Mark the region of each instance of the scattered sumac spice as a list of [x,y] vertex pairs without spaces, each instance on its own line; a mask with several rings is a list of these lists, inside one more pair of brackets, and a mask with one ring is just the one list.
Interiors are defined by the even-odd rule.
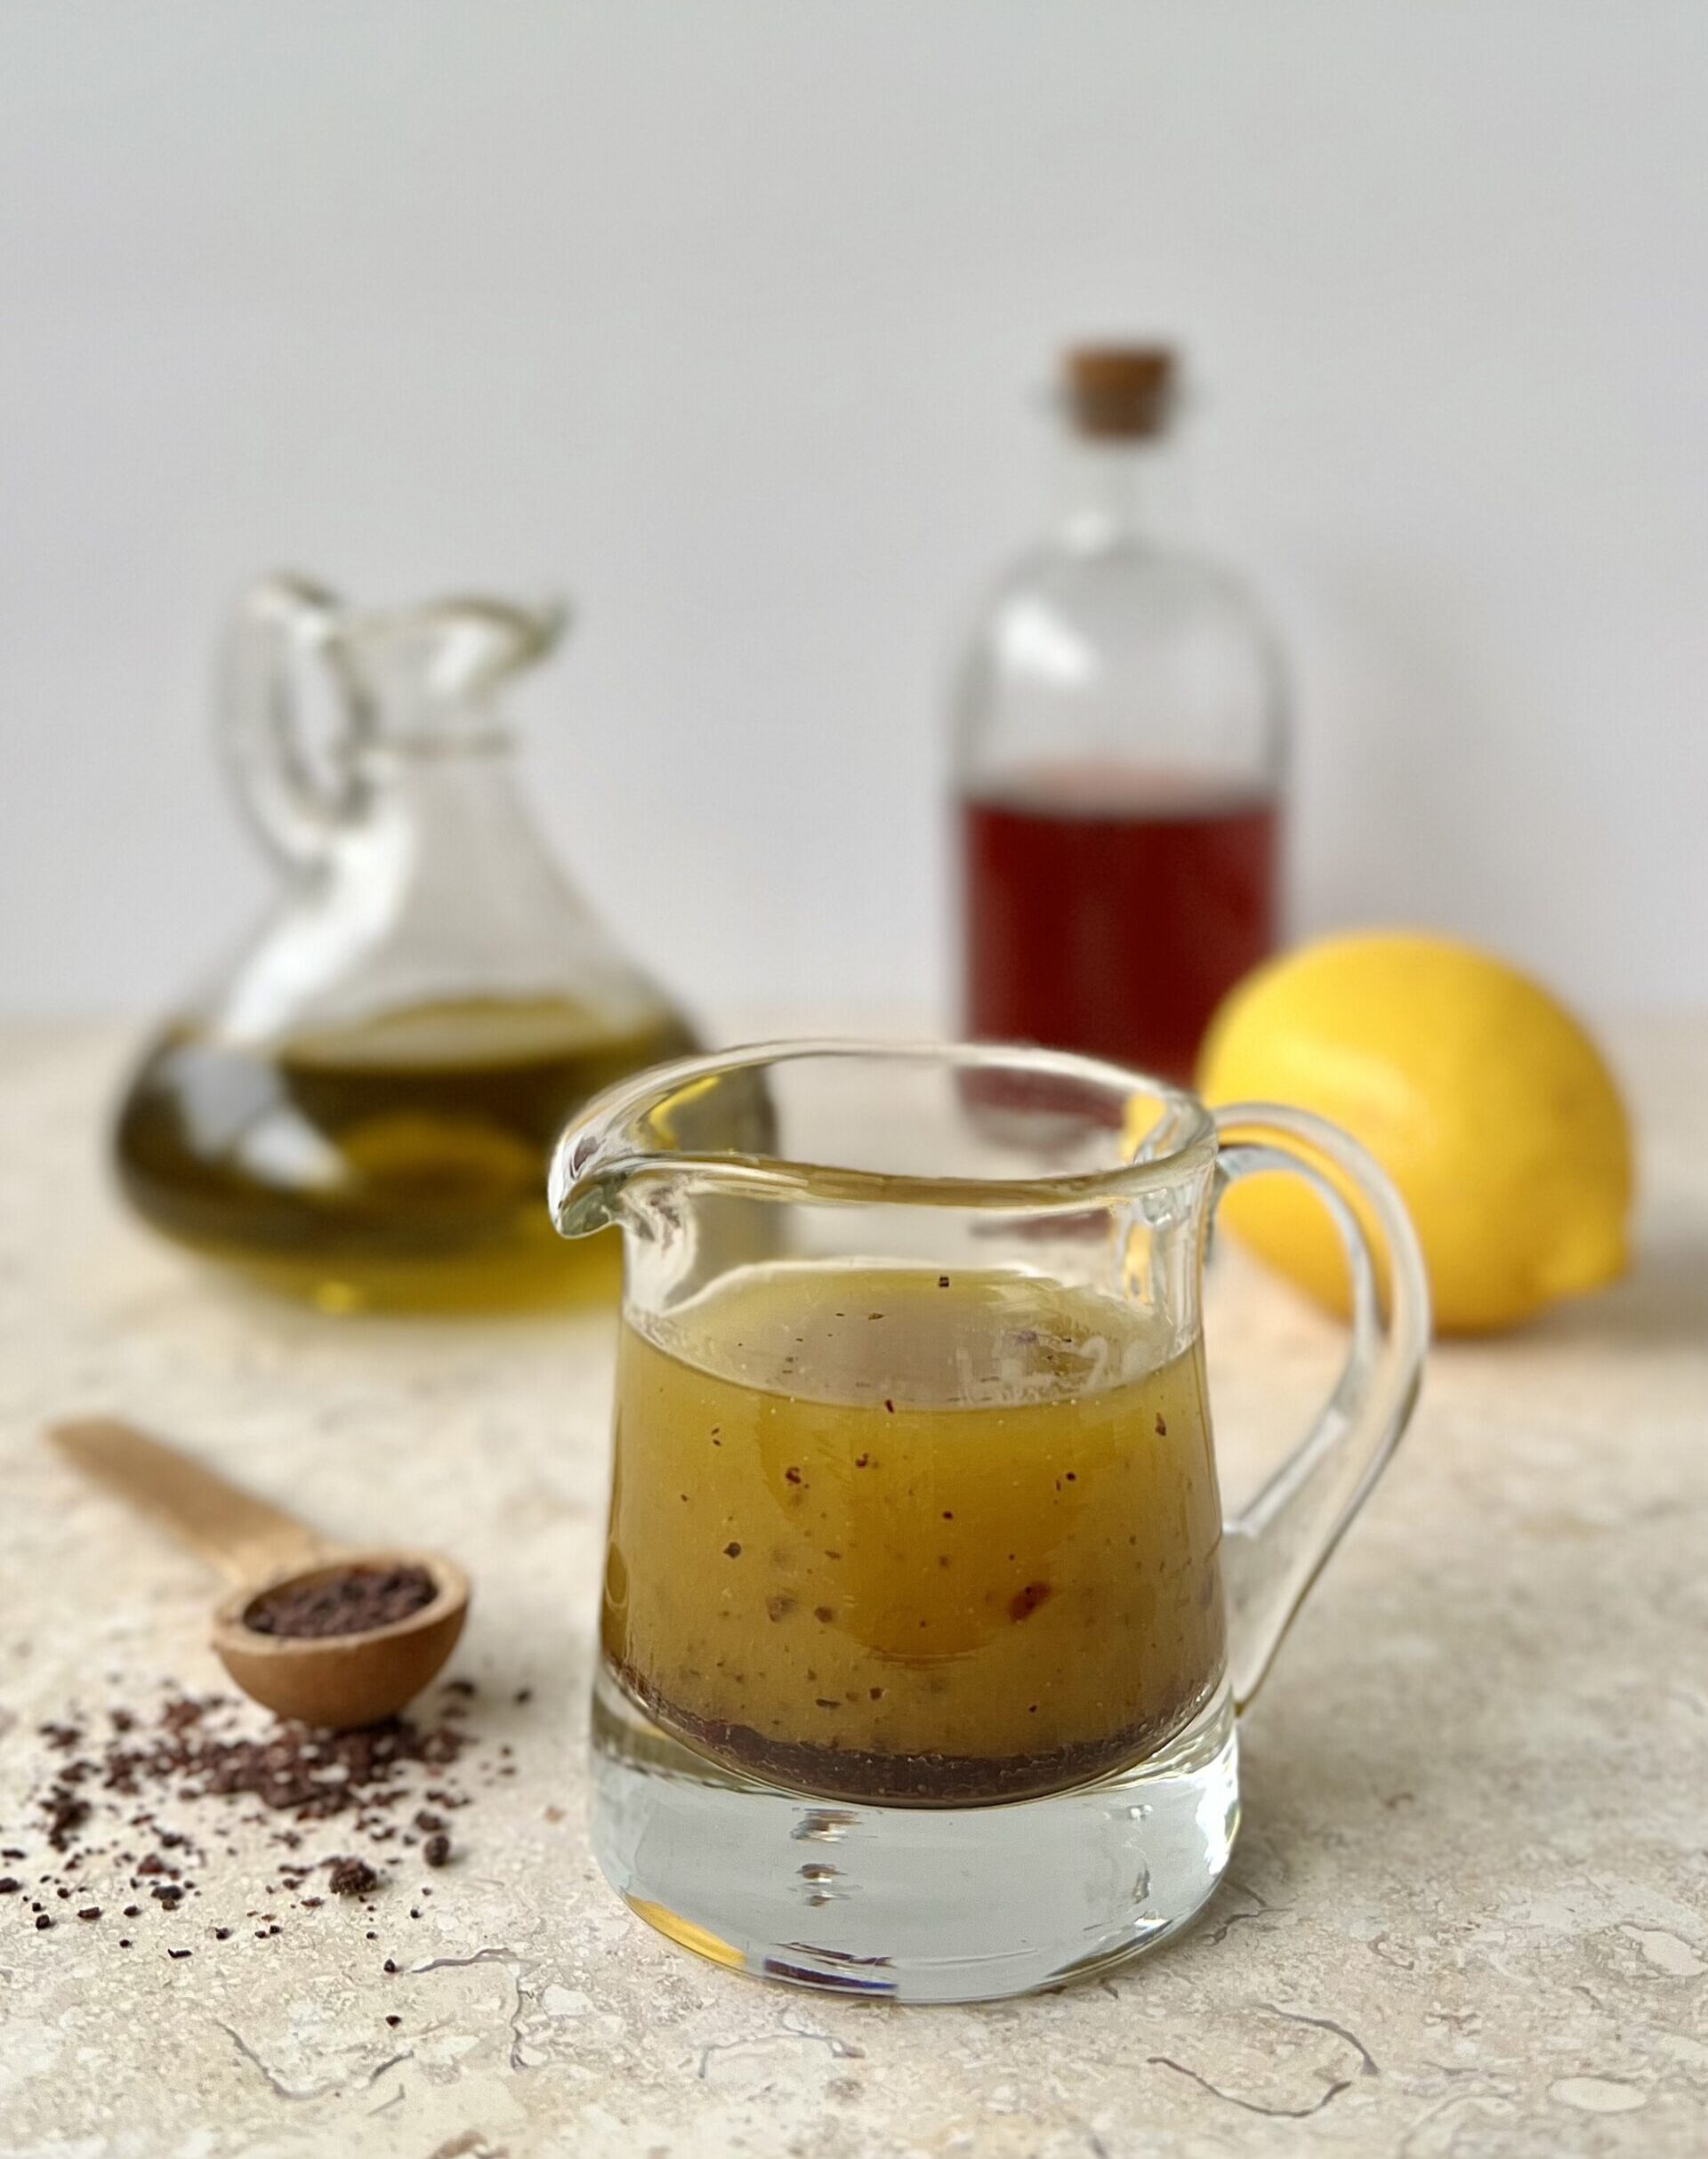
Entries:
[[61,1720],[38,1728],[49,1757],[32,1798],[36,1835],[5,1848],[0,1857],[25,1863],[34,1897],[19,1873],[0,1875],[0,1912],[6,1897],[44,1935],[55,1922],[42,1899],[70,1901],[78,1919],[95,1921],[108,1901],[129,1921],[176,1917],[181,1929],[198,1902],[221,1898],[210,1918],[250,1920],[251,1928],[207,1927],[214,1941],[276,1937],[289,1899],[305,1924],[322,1904],[373,1896],[399,1865],[442,1866],[452,1855],[449,1821],[511,1766],[492,1759],[470,1776],[459,1762],[482,1744],[470,1728],[473,1681],[445,1681],[428,1712],[337,1734],[263,1719],[252,1705],[226,1696],[190,1696],[169,1687],[153,1706],[129,1702],[109,1709],[103,1720]]

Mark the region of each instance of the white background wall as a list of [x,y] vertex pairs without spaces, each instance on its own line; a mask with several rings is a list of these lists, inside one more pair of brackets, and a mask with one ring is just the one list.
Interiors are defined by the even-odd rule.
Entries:
[[697,1000],[922,1000],[949,980],[940,809],[942,681],[968,599],[1044,499],[1044,430],[1027,403],[1064,334],[1128,327],[1178,333],[1196,359],[1194,525],[1264,590],[1296,653],[1302,726],[1293,909],[1298,925],[1409,916],[1495,941],[1590,1003],[1708,998],[1708,10],[1700,0],[0,0],[0,1001],[12,1009],[155,1006],[231,942],[267,889],[210,759],[205,679],[217,610],[254,570],[291,563],[375,600],[562,580],[584,603],[583,627],[530,709],[537,801],[587,888],[649,960]]

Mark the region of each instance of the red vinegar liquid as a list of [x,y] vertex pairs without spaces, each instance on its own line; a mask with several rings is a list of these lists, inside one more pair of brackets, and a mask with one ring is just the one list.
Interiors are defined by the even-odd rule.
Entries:
[[1214,783],[1091,764],[1007,774],[998,786],[962,801],[967,1022],[973,1037],[1035,1043],[1100,1055],[1178,1081],[1188,1081],[1206,1025],[1224,993],[1273,950],[1277,934],[1278,805],[1272,793],[1232,793]]

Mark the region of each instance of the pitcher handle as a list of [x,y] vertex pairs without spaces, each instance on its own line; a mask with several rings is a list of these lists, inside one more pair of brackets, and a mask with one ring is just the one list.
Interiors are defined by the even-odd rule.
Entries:
[[234,608],[225,642],[220,683],[219,724],[222,743],[236,792],[253,827],[270,853],[289,867],[302,868],[324,858],[337,831],[348,823],[358,797],[354,769],[334,752],[326,774],[317,770],[305,745],[299,711],[299,684],[305,659],[320,657],[341,608],[334,594],[302,578],[282,575],[263,578],[243,594]]
[[[1221,1141],[1213,1206],[1233,1184],[1250,1175],[1285,1170],[1305,1179],[1328,1210],[1345,1245],[1351,1283],[1351,1342],[1338,1382],[1310,1431],[1245,1508],[1224,1525],[1224,1572],[1229,1629],[1229,1676],[1237,1705],[1242,1709],[1253,1699],[1297,1609],[1394,1451],[1418,1398],[1430,1324],[1427,1278],[1415,1233],[1392,1183],[1367,1152],[1338,1128],[1308,1112],[1270,1104],[1239,1104],[1213,1112]],[[1382,1311],[1371,1241],[1340,1187],[1349,1188],[1379,1231],[1386,1259],[1386,1313]],[[1333,1165],[1333,1180],[1318,1164]]]

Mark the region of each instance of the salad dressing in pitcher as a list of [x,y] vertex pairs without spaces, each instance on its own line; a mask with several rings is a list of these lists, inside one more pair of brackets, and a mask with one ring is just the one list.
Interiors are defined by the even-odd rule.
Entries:
[[716,1760],[816,1792],[931,1805],[987,1803],[1062,1789],[1150,1752],[1211,1698],[1224,1663],[1220,1510],[1199,1342],[1180,1349],[1120,1299],[994,1269],[908,1269],[788,1262],[749,1270],[649,1327],[624,1325],[618,1356],[616,1479],[602,1623],[602,1648],[621,1681],[662,1724]]

